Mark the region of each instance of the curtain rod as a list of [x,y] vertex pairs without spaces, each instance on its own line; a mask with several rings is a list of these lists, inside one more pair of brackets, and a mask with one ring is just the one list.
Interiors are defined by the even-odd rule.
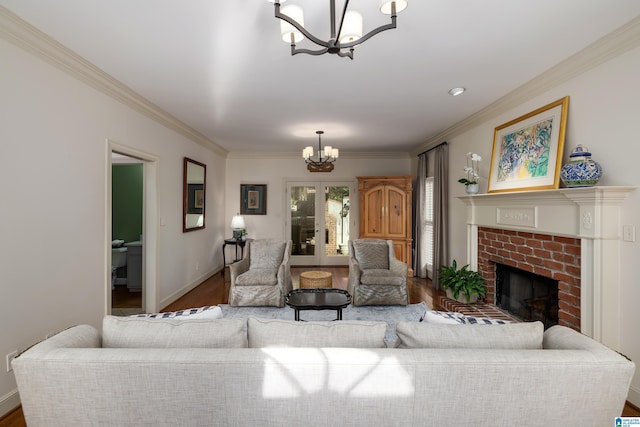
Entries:
[[420,156],[429,152],[443,145],[447,145],[449,144],[445,141],[430,148],[418,154],[417,156]]

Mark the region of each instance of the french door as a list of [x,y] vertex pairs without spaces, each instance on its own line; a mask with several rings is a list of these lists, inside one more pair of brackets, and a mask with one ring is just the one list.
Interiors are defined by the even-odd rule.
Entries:
[[328,265],[348,265],[348,245],[350,225],[350,201],[353,194],[354,183],[350,181],[288,181],[287,185],[286,198],[289,215],[286,220],[286,228],[287,238],[293,241],[291,265],[319,266]]

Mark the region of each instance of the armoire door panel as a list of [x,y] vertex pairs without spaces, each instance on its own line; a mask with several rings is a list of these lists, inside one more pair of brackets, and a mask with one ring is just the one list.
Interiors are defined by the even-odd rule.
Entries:
[[364,219],[365,217],[364,232],[368,237],[375,237],[384,235],[383,211],[384,197],[383,187],[378,187],[366,192],[365,196]]
[[386,205],[388,209],[386,217],[386,235],[392,238],[397,237],[406,237],[406,229],[407,225],[406,218],[406,194],[401,190],[395,187],[390,186],[386,187],[387,201]]

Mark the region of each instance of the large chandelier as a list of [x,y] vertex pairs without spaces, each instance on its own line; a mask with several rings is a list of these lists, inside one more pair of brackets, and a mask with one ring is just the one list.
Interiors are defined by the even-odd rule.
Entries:
[[[291,54],[305,53],[312,55],[321,55],[325,53],[329,53],[352,59],[355,46],[359,45],[375,35],[383,31],[396,28],[396,14],[407,7],[407,0],[380,0],[380,11],[384,14],[391,15],[391,23],[375,28],[363,36],[363,19],[361,14],[354,10],[348,10],[349,0],[344,0],[344,7],[339,22],[336,21],[335,0],[330,0],[330,17],[331,37],[327,42],[316,37],[304,28],[304,22],[303,11],[299,6],[291,4],[281,8],[280,4],[287,0],[267,0],[275,4],[275,17],[281,19],[281,34],[284,41],[291,44]],[[296,44],[306,38],[322,48],[317,50],[301,49],[296,49]]]
[[307,169],[311,172],[331,172],[334,168],[333,164],[339,156],[339,149],[328,146],[322,148],[321,139],[321,135],[324,133],[321,129],[315,132],[318,136],[318,147],[317,160],[313,160],[314,151],[312,146],[308,146],[303,149],[302,156],[307,164]]

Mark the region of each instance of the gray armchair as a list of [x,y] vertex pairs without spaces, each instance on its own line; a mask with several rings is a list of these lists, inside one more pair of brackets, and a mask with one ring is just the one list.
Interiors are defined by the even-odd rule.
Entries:
[[244,251],[243,260],[230,265],[230,276],[229,305],[234,306],[272,306],[283,307],[286,294],[293,289],[290,271],[290,259],[292,242],[272,239],[264,239],[256,240],[248,239]]
[[407,279],[408,269],[407,264],[396,259],[392,241],[379,239],[357,239],[349,242],[349,268],[348,291],[353,296],[353,305],[407,305],[409,301],[407,286]]

